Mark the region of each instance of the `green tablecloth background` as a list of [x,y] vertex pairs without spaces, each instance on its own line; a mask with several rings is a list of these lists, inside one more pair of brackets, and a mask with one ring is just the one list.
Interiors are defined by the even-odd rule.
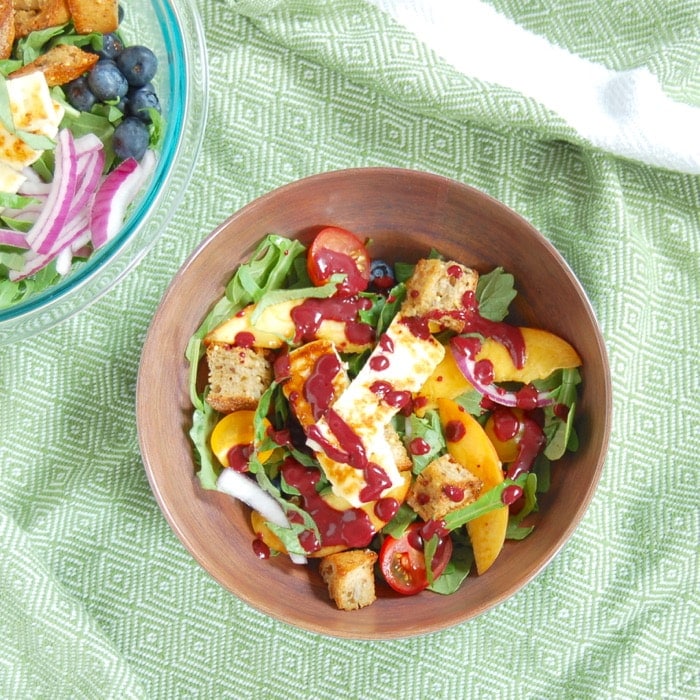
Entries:
[[[211,87],[210,113],[204,146],[185,200],[154,249],[134,272],[88,310],[25,343],[0,347],[0,698],[696,698],[700,696],[700,602],[698,581],[700,420],[699,306],[700,178],[613,156],[593,147],[557,116],[527,98],[456,72],[392,20],[361,0],[256,2],[198,0],[208,46]],[[487,191],[529,219],[563,253],[589,294],[608,344],[615,397],[611,446],[598,491],[578,531],[544,572],[505,604],[455,628],[423,637],[385,642],[348,641],[306,633],[262,615],[226,592],[199,568],[168,527],[149,489],[139,453],[133,410],[138,361],[149,321],[172,275],[207,232],[256,196],[303,176],[333,169],[376,165],[415,168],[445,175]],[[524,26],[616,71],[646,64],[675,99],[700,107],[700,20],[698,0],[632,3],[497,0],[489,3]],[[584,22],[605,32],[577,32]]]

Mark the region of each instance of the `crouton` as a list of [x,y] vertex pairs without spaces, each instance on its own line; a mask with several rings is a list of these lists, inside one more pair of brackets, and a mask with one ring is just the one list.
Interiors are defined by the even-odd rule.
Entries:
[[447,262],[436,259],[421,259],[417,264],[413,274],[406,284],[406,297],[400,312],[407,316],[427,317],[442,328],[462,332],[465,323],[463,298],[466,292],[476,290],[479,274],[473,269],[452,261]]
[[376,600],[375,581],[373,568],[378,556],[373,550],[348,550],[326,556],[320,562],[319,571],[328,588],[330,597],[340,610],[355,610],[369,605]]
[[[66,0],[41,0],[40,2],[23,0],[14,0],[14,18],[16,38],[25,37],[32,32],[69,23],[71,16]],[[97,0],[89,0],[93,2]]]
[[15,78],[36,71],[43,72],[48,86],[63,85],[81,76],[93,66],[99,59],[99,55],[85,51],[78,47],[70,45],[56,45],[48,51],[26,65],[10,74],[9,78]]
[[390,447],[396,463],[397,468],[401,471],[405,471],[411,469],[413,464],[411,458],[398,433],[392,424],[387,424],[385,431],[386,441]]
[[0,0],[0,60],[8,59],[11,54],[15,37],[14,13],[12,0]]
[[68,5],[76,31],[80,34],[88,34],[92,32],[105,33],[115,32],[118,27],[118,0],[68,0]]
[[208,403],[216,410],[223,414],[245,409],[254,410],[264,392],[272,382],[273,376],[272,362],[265,350],[227,345],[214,343],[208,346],[206,353],[209,372],[210,391],[207,396]]
[[416,478],[409,491],[406,501],[421,518],[426,521],[432,519],[437,520],[444,517],[448,513],[469,504],[477,499],[483,486],[482,481],[473,475],[450,455],[446,454],[431,462]]

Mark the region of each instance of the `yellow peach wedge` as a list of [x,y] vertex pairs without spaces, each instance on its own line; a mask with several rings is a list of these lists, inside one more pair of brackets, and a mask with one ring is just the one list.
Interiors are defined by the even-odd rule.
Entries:
[[[446,437],[448,452],[461,464],[482,481],[484,493],[501,483],[504,477],[500,461],[493,445],[479,423],[462,407],[451,399],[439,398],[437,402],[441,425]],[[467,530],[471,541],[478,574],[482,574],[489,569],[503,548],[508,522],[509,511],[507,505],[467,522]]]
[[485,339],[479,352],[476,357],[477,361],[484,359],[490,360],[493,366],[495,382],[516,381],[526,383],[547,377],[556,370],[578,367],[582,364],[581,358],[573,347],[565,340],[551,332],[535,328],[521,327],[526,353],[525,363],[521,369],[515,366],[507,349],[497,341],[490,338]]
[[428,410],[437,408],[438,399],[442,398],[453,399],[472,388],[456,364],[453,354],[448,349],[445,353],[443,359],[428,378],[414,398],[416,414],[421,418]]

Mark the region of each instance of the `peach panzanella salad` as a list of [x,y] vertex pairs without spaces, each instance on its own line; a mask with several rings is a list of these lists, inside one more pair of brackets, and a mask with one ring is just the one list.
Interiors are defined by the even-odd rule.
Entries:
[[483,575],[499,555],[506,539],[524,539],[533,529],[522,521],[537,508],[537,494],[548,489],[550,463],[578,446],[573,424],[581,359],[570,343],[547,331],[504,322],[516,293],[512,276],[499,267],[481,274],[432,250],[415,264],[371,260],[366,244],[344,228],[326,227],[317,234],[308,249],[298,241],[268,234],[248,261],[239,266],[224,293],[190,341],[187,351],[191,369],[190,389],[194,410],[191,432],[201,485],[233,496],[251,507],[251,554],[263,558],[284,553],[297,563],[316,562],[334,603],[344,611],[363,607],[375,601],[377,580],[400,594],[411,595],[426,589],[447,595],[458,589],[472,568]]

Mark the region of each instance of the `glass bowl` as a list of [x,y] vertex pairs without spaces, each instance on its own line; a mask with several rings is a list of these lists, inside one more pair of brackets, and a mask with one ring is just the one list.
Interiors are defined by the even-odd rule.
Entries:
[[16,342],[43,331],[85,308],[110,289],[139,263],[164,229],[181,201],[195,165],[205,129],[208,97],[207,89],[208,73],[202,24],[192,0],[150,0],[146,2],[123,0],[124,18],[120,30],[127,44],[144,44],[153,50],[159,62],[155,83],[165,120],[165,130],[157,163],[148,185],[133,204],[120,232],[108,243],[90,256],[86,262],[77,265],[54,285],[9,307],[0,308],[0,344]]

